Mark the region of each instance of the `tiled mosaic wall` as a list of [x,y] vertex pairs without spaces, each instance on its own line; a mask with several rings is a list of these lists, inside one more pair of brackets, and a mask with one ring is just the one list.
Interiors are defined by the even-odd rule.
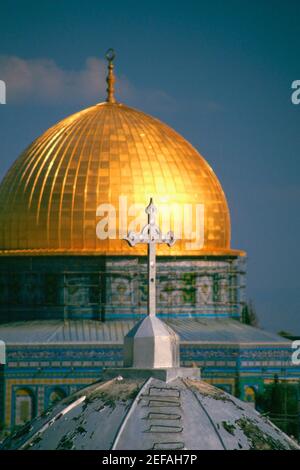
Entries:
[[[83,257],[68,257],[4,257],[0,259],[0,321],[5,321],[50,318],[85,318],[101,320],[123,318],[133,318],[146,312],[147,285],[146,272],[146,259],[137,257]],[[162,316],[206,316],[239,317],[244,300],[245,272],[243,260],[236,258],[218,258],[213,257],[205,259],[158,258],[157,281],[157,313]]]
[[[32,417],[40,414],[54,402],[87,385],[100,378],[103,367],[120,367],[122,363],[122,346],[118,344],[95,344],[79,345],[66,344],[62,345],[18,345],[8,347],[8,361],[4,370],[4,374],[0,379],[0,386],[4,389],[0,405],[2,420],[8,428],[20,425],[26,413]],[[254,391],[260,389],[266,381],[273,380],[276,373],[278,377],[291,381],[297,381],[299,376],[299,367],[293,366],[290,360],[290,349],[277,345],[262,347],[254,344],[250,347],[241,348],[236,345],[209,345],[191,344],[181,346],[181,366],[200,366],[202,378],[231,393],[248,400],[249,388]]]

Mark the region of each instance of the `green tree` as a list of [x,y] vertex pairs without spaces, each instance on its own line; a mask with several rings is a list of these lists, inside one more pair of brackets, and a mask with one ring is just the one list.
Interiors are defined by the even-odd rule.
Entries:
[[285,381],[279,381],[278,376],[275,374],[273,383],[265,386],[264,391],[257,394],[256,399],[256,406],[257,410],[267,414],[271,421],[286,433],[300,439],[300,417],[299,412],[300,384],[292,384]]
[[258,327],[259,323],[257,315],[256,310],[252,301],[253,300],[249,300],[249,302],[244,305],[242,312],[242,322],[248,325],[250,325],[254,327]]

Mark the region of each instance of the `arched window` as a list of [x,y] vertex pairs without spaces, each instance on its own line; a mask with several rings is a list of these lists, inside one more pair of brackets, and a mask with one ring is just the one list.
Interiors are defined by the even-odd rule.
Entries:
[[62,389],[58,387],[55,387],[51,392],[49,396],[49,406],[54,404],[65,398],[67,396],[66,392]]
[[34,415],[34,395],[32,391],[28,389],[17,389],[16,394],[15,402],[16,400],[15,413],[16,411],[15,420],[15,425],[19,426],[24,424],[29,421],[33,419]]
[[246,386],[244,391],[245,395],[245,401],[249,402],[247,403],[253,403],[251,404],[255,405],[256,397],[256,392],[254,388],[249,386]]

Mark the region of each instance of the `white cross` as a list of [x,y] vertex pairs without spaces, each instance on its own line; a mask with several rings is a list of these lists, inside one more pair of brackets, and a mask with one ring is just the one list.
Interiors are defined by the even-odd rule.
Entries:
[[128,242],[130,246],[134,246],[140,243],[146,243],[148,246],[148,316],[155,316],[156,310],[156,244],[165,243],[171,247],[175,242],[174,232],[170,231],[165,235],[162,234],[160,229],[155,221],[155,217],[157,210],[153,203],[152,197],[149,204],[144,211],[148,214],[148,224],[144,226],[140,233],[130,231],[128,235],[124,240]]

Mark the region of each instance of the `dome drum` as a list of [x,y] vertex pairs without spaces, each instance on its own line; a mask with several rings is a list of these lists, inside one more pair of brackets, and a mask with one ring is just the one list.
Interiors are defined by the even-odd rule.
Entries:
[[[85,255],[83,264],[81,256],[7,256],[0,258],[0,282],[1,288],[0,303],[1,321],[33,320],[50,318],[55,319],[85,319],[110,320],[138,318],[146,314],[147,306],[147,259],[142,256],[91,256]],[[226,317],[239,318],[244,302],[245,269],[243,259],[238,257],[157,257],[157,306],[159,316],[164,318],[173,317]]]

